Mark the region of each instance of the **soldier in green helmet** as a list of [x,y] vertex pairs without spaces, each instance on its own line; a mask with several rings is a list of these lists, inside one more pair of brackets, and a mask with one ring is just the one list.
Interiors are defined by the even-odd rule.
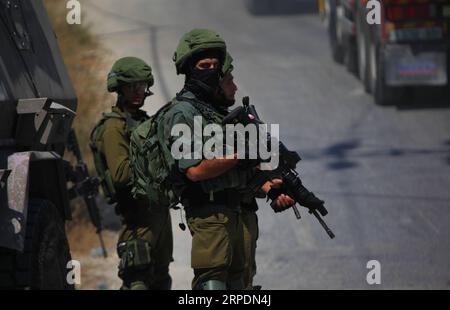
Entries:
[[[236,194],[238,186],[245,186],[245,174],[236,169],[237,159],[233,158],[222,158],[205,160],[191,155],[191,159],[181,158],[176,164],[182,180],[175,190],[180,196],[185,209],[189,227],[192,237],[191,264],[194,271],[194,278],[192,282],[192,289],[244,289],[243,281],[244,261],[242,222],[239,215],[240,209],[240,202]],[[166,140],[173,139],[170,135],[170,131],[173,125],[180,124],[185,124],[193,128],[195,116],[203,116],[204,125],[211,123],[219,123],[223,117],[215,103],[217,96],[222,66],[226,55],[226,45],[222,38],[215,32],[204,29],[195,29],[182,36],[174,56],[177,73],[186,75],[184,87],[172,102],[173,107],[165,113],[163,118],[167,123],[163,130]],[[196,139],[202,141],[200,137],[193,137],[192,142]]]
[[149,118],[141,108],[146,97],[152,94],[149,89],[154,83],[151,67],[142,60],[134,57],[124,57],[116,61],[108,75],[107,82],[108,92],[117,92],[117,101],[111,112],[105,113],[91,133],[91,149],[93,150],[95,165],[100,178],[103,191],[109,203],[116,203],[116,211],[121,217],[124,226],[120,234],[117,247],[118,254],[120,258],[119,275],[123,282],[122,289],[171,289],[171,278],[169,274],[169,265],[172,260],[173,242],[170,215],[167,207],[149,206],[149,201],[134,199],[131,193],[131,172],[129,152],[130,138],[132,131],[140,124]]
[[[236,154],[220,158],[206,159],[195,152],[197,143],[205,143],[205,137],[197,136],[194,117],[202,116],[201,128],[211,124],[221,124],[230,102],[224,100],[220,86],[223,65],[226,58],[226,45],[223,39],[213,31],[205,29],[195,29],[182,36],[173,58],[178,74],[184,74],[186,78],[183,88],[172,101],[170,108],[158,118],[158,129],[159,141],[164,144],[163,151],[168,162],[174,162],[170,168],[173,190],[179,197],[185,209],[192,238],[191,265],[194,271],[192,289],[244,289],[245,256],[244,252],[242,219],[240,215],[242,202],[240,193],[246,186],[253,174],[253,168],[241,163]],[[186,126],[194,132],[187,142],[194,147],[184,157],[175,160],[170,148],[178,137],[172,135],[172,130],[176,124]],[[282,194],[277,200],[277,205],[284,206],[294,202],[288,197]]]

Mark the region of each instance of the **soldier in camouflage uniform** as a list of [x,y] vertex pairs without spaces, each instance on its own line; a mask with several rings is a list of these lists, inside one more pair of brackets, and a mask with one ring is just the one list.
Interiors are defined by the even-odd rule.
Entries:
[[[245,164],[240,164],[236,154],[222,158],[206,159],[195,153],[198,142],[205,144],[204,138],[196,135],[194,117],[202,116],[201,128],[209,124],[221,124],[227,106],[221,105],[223,101],[219,94],[219,84],[226,53],[226,44],[216,32],[204,29],[195,29],[182,36],[174,56],[177,73],[186,75],[184,89],[172,100],[171,108],[158,118],[158,129],[159,141],[163,141],[167,162],[173,161],[172,146],[178,138],[172,135],[172,130],[176,124],[186,126],[195,134],[188,138],[180,137],[192,147],[189,155],[175,161],[172,171],[173,187],[185,208],[188,224],[192,237],[191,265],[194,271],[193,289],[243,289],[245,285],[243,279],[245,261],[242,220],[240,215],[241,209],[240,191],[245,189],[254,169],[247,168]],[[282,195],[277,200],[277,205],[286,205],[293,202],[289,197]]]
[[[112,113],[106,113],[94,130],[91,136],[92,143],[106,166],[102,172],[97,162],[102,160],[96,160],[96,166],[103,183],[112,183],[112,188],[106,189],[117,203],[116,210],[121,216],[124,225],[119,238],[117,248],[120,259],[119,276],[123,281],[122,289],[171,289],[171,278],[169,274],[169,265],[172,260],[173,242],[170,216],[168,208],[149,208],[148,201],[132,199],[130,179],[131,176],[129,152],[130,136],[133,129],[148,118],[147,114],[141,109],[147,96],[152,95],[148,88],[153,85],[154,81],[150,66],[140,59],[133,57],[125,57],[116,61],[108,76],[107,84],[109,92],[117,92],[118,96],[117,103],[112,109]],[[93,157],[97,159],[95,151]]]

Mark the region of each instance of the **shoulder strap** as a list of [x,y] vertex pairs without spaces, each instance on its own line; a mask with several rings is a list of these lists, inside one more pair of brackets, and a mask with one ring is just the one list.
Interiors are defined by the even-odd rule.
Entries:
[[170,108],[177,104],[177,102],[172,100],[173,101],[170,101],[165,104],[159,109],[157,111],[152,117],[155,118],[169,110],[169,108]]
[[158,116],[159,117],[166,112],[172,107],[178,103],[175,101],[169,101],[160,108],[159,108],[155,114],[150,117],[152,122],[155,121],[157,121]]
[[91,148],[95,150],[96,148],[95,141],[95,135],[96,135],[99,128],[102,127],[107,120],[112,118],[121,119],[125,121],[126,121],[126,118],[118,113],[113,111],[111,112],[104,113],[103,112],[102,117],[94,127],[91,132],[89,140],[90,140],[90,144]]
[[[143,121],[133,119],[131,116],[127,115],[123,115],[119,113],[112,111],[107,113],[103,113],[102,118],[96,126],[92,132],[91,137],[92,139],[92,135],[96,129],[104,124],[107,120],[112,118],[119,119],[125,121],[127,126],[127,130],[130,134],[132,130],[139,125]],[[144,119],[148,119],[148,116],[147,118]]]
[[222,118],[223,116],[217,111],[213,109],[215,108],[210,107],[206,104],[203,104],[196,100],[195,99],[183,96],[183,91],[179,93],[178,93],[176,97],[178,101],[185,101],[189,103],[201,114],[206,118],[209,119],[213,119],[217,120]]

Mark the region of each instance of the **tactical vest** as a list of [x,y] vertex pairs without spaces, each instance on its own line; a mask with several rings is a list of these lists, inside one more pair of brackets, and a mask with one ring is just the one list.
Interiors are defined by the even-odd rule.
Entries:
[[[221,123],[223,116],[209,107],[193,98],[192,99],[178,94],[177,98],[165,105],[147,120],[140,125],[132,132],[130,142],[130,163],[132,183],[132,194],[135,199],[146,199],[149,203],[150,207],[155,206],[174,207],[180,200],[180,195],[185,185],[186,180],[185,176],[179,176],[178,168],[175,161],[171,155],[167,141],[163,141],[161,136],[158,132],[158,124],[165,126],[161,122],[163,116],[167,111],[175,106],[184,102],[190,104],[198,114],[204,117],[207,123]],[[246,173],[237,170],[237,168],[219,177],[209,180],[199,182],[203,192],[208,194],[228,188],[237,188],[245,186],[247,178]],[[165,140],[169,137],[164,137]]]
[[[199,183],[203,192],[213,197],[214,193],[222,191],[226,189],[236,189],[241,190],[245,188],[250,174],[235,167],[222,175],[212,179],[201,181]],[[215,110],[214,108],[193,98],[188,97],[182,95],[177,95],[177,101],[181,102],[183,101],[191,104],[198,113],[205,119],[207,124],[215,123],[220,125],[223,119],[224,115]]]

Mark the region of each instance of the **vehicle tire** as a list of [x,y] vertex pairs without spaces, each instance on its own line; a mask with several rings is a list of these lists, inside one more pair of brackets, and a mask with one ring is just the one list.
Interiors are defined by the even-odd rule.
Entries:
[[358,76],[362,83],[363,83],[364,89],[367,93],[371,93],[370,83],[369,78],[368,59],[369,55],[369,48],[371,39],[368,27],[366,25],[364,18],[364,9],[358,7],[356,17],[356,44],[358,64]]
[[57,208],[50,201],[35,199],[31,199],[28,205],[27,220],[23,253],[7,249],[1,249],[0,261],[6,263],[7,268],[0,269],[1,274],[1,278],[6,280],[0,282],[0,287],[15,289],[53,289],[57,290],[66,289],[74,289],[73,285],[68,284],[66,280],[67,272],[66,265],[71,259],[68,243],[65,232],[64,223]]
[[[403,88],[397,87],[388,86],[385,81],[384,58],[380,46],[373,43],[370,47],[370,51],[371,57],[375,57],[375,59],[372,58],[372,65],[369,65],[369,74],[370,78],[369,82],[370,86],[373,90],[374,100],[376,104],[381,106],[385,106],[393,104],[397,102],[400,103],[404,97],[404,93]],[[374,59],[376,61],[373,63]]]
[[334,61],[340,64],[344,63],[345,51],[344,46],[342,40],[342,31],[339,23],[338,22],[337,9],[336,0],[328,0],[329,6],[328,27],[329,40],[332,53],[332,57]]
[[351,38],[347,38],[345,42],[346,42],[346,46],[345,50],[346,50],[344,63],[348,71],[353,74],[357,75],[358,73],[358,59],[356,42],[352,39]]

